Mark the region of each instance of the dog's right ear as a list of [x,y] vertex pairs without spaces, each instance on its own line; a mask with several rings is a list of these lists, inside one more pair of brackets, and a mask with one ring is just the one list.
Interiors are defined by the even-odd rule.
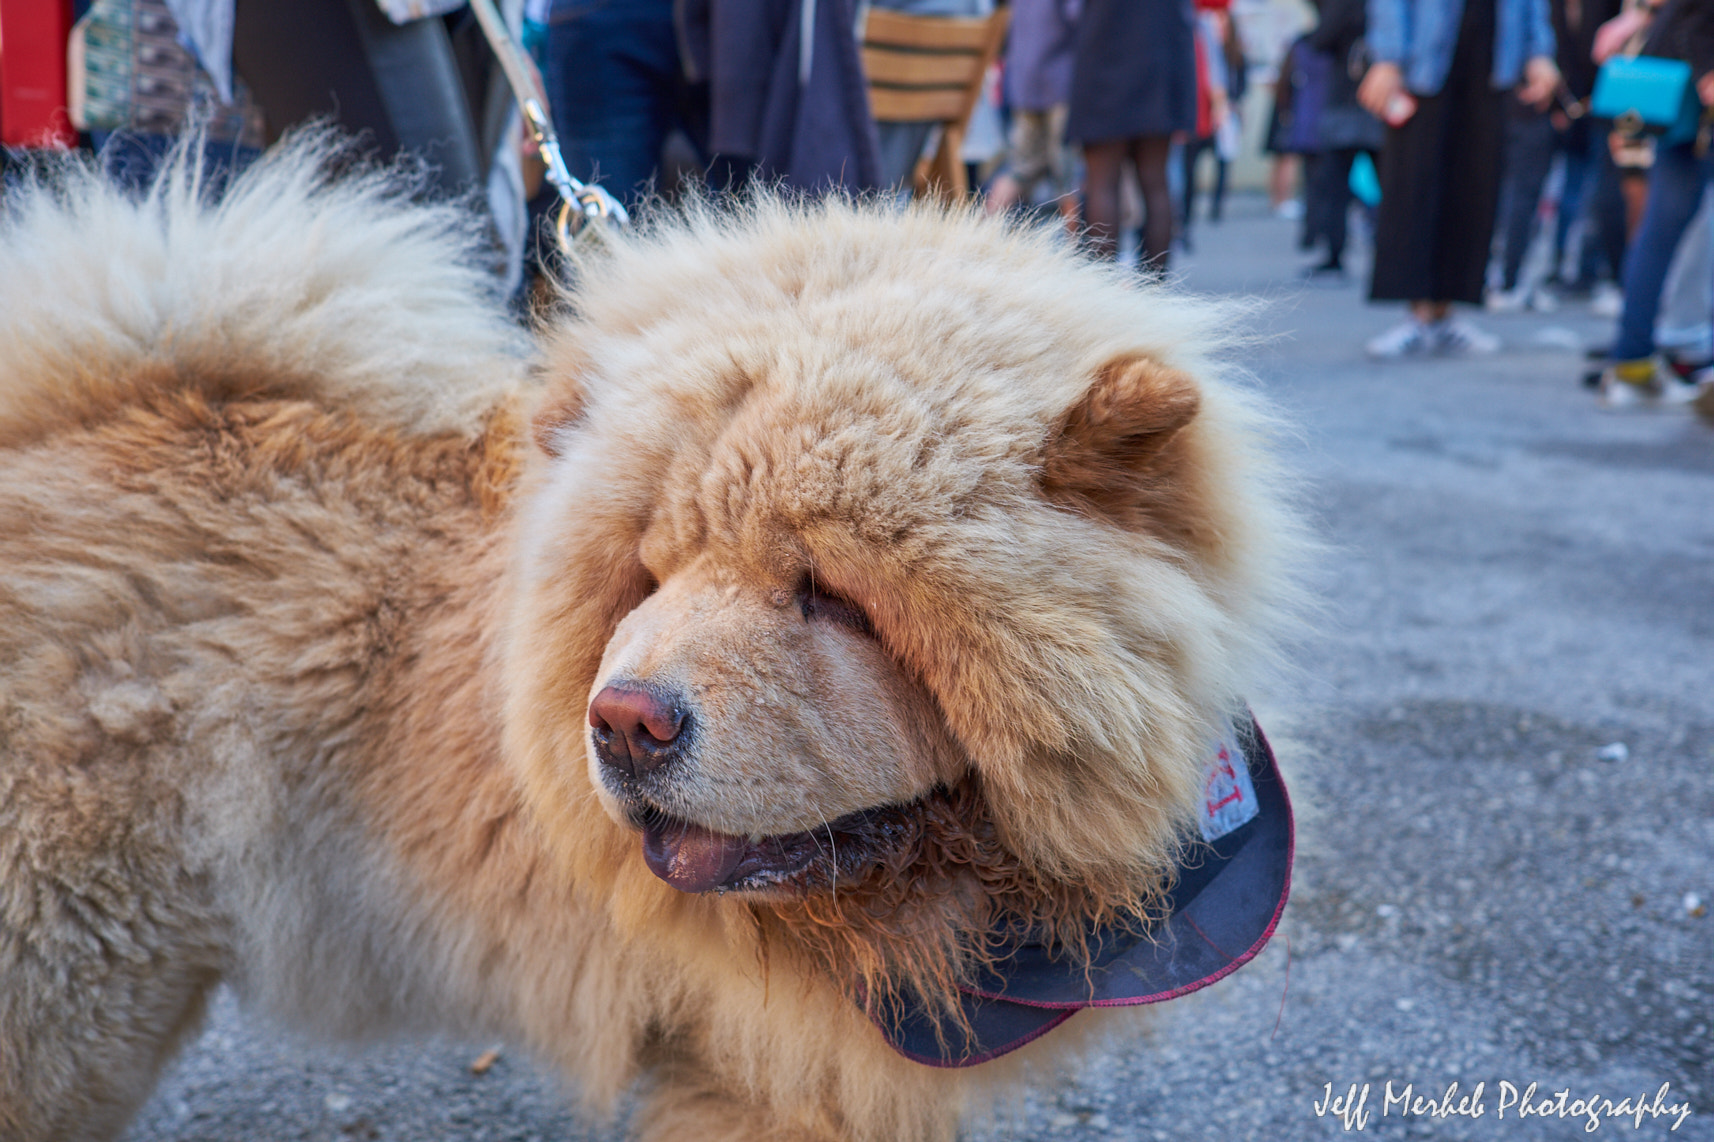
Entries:
[[564,449],[564,432],[582,418],[586,404],[586,394],[581,378],[587,365],[587,358],[575,341],[562,334],[551,341],[547,348],[541,372],[547,379],[546,391],[531,420],[531,436],[537,446],[550,456],[559,456]]

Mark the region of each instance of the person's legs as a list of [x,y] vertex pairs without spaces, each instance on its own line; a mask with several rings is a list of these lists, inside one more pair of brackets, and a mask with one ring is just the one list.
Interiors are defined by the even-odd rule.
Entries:
[[1122,165],[1126,157],[1127,145],[1125,140],[1084,144],[1084,177],[1083,192],[1087,247],[1093,256],[1110,260],[1116,257],[1120,209],[1120,185]]
[[1616,279],[1621,275],[1627,243],[1627,233],[1624,201],[1620,187],[1621,174],[1613,159],[1608,142],[1608,132],[1603,125],[1591,126],[1589,158],[1591,166],[1585,198],[1586,234],[1576,276],[1580,285],[1591,286],[1602,276],[1602,261],[1606,263],[1605,272]]
[[[1390,129],[1380,162],[1382,197],[1377,220],[1371,300],[1409,301],[1411,319],[1367,342],[1366,352],[1380,359],[1433,353],[1492,352],[1498,340],[1461,321],[1448,320],[1451,301],[1479,302],[1493,225],[1498,188],[1499,95],[1486,88],[1486,71],[1480,71],[1482,92],[1495,102],[1487,107],[1451,83],[1439,94],[1419,99],[1417,113],[1401,127]],[[1447,159],[1455,153],[1466,160],[1454,166]]]
[[[1301,226],[1302,234],[1316,240],[1326,235],[1327,228],[1327,218],[1331,210],[1326,168],[1330,165],[1329,156],[1325,153],[1320,153],[1306,157],[1306,176],[1303,194],[1304,214]],[[1301,241],[1300,248],[1308,248]]]
[[[1036,188],[1043,179],[1057,179],[1061,169],[1053,153],[1052,112],[1014,108],[1008,139],[1009,153],[1004,167],[991,183],[986,200],[988,213],[1001,213],[1020,205],[1027,207],[1032,203]],[[1055,185],[1056,196],[1064,188]]]
[[1170,136],[1144,136],[1130,141],[1130,155],[1135,165],[1144,204],[1144,221],[1139,262],[1145,268],[1164,273],[1169,266],[1173,227],[1173,208],[1167,174],[1167,163],[1171,145]]
[[[1561,279],[1572,225],[1581,216],[1592,169],[1585,130],[1579,130],[1574,128],[1559,135],[1557,150],[1564,155],[1564,174],[1563,185],[1556,215],[1553,247],[1552,278]],[[1582,244],[1587,244],[1588,232],[1585,228]]]
[[1066,142],[1065,133],[1069,106],[1063,102],[1053,106],[1046,114],[1051,185],[1055,198],[1062,201],[1073,196],[1072,181],[1075,163],[1072,150]]
[[1409,301],[1433,296],[1435,245],[1442,205],[1443,144],[1446,126],[1442,95],[1420,99],[1417,113],[1402,126],[1389,129],[1378,166],[1382,193],[1377,215],[1376,244],[1370,295],[1372,301]]
[[[1505,144],[1505,103],[1513,96],[1493,90],[1487,72],[1478,76],[1467,70],[1459,86],[1448,80],[1448,94],[1454,99],[1448,120],[1451,131],[1440,152],[1443,166],[1440,176],[1446,183],[1433,241],[1434,288],[1427,296],[1431,301],[1482,304],[1499,199],[1501,158]],[[1539,196],[1539,181],[1533,188]]]
[[1302,175],[1302,196],[1300,200],[1301,211],[1297,244],[1299,250],[1308,251],[1324,237],[1321,216],[1321,177],[1320,169],[1323,164],[1323,154],[1311,152],[1301,156],[1299,162]]
[[1351,199],[1350,175],[1357,153],[1353,148],[1324,152],[1316,163],[1312,198],[1317,230],[1327,242],[1327,257],[1318,269],[1333,270],[1340,269],[1347,238],[1348,216]]
[[1503,213],[1500,222],[1502,233],[1502,289],[1509,293],[1517,288],[1522,265],[1536,229],[1542,191],[1553,157],[1556,134],[1547,115],[1521,105],[1507,110],[1504,127],[1505,151],[1501,199]]
[[1650,177],[1647,204],[1643,217],[1625,258],[1623,275],[1624,307],[1610,357],[1616,363],[1641,361],[1654,352],[1654,330],[1666,276],[1682,235],[1698,208],[1704,191],[1706,163],[1698,161],[1690,144],[1658,148]]
[[910,122],[885,122],[876,124],[878,147],[877,153],[883,184],[897,191],[908,191],[912,188],[913,175],[931,134],[937,124],[932,121],[914,121]]
[[1188,247],[1197,194],[1196,179],[1198,162],[1201,155],[1210,146],[1211,140],[1194,138],[1185,141],[1181,147],[1182,165],[1182,207],[1179,213],[1179,232]]
[[1299,160],[1297,155],[1282,153],[1274,155],[1269,168],[1269,188],[1270,206],[1277,213],[1294,201],[1294,195],[1299,173]]
[[648,189],[654,179],[662,145],[679,112],[682,82],[671,0],[556,0],[550,14],[543,72],[564,157],[573,177],[600,182],[623,201],[633,202]]
[[1379,360],[1418,356],[1434,351],[1429,327],[1437,318],[1423,299],[1432,293],[1433,235],[1440,208],[1441,185],[1436,173],[1443,123],[1443,96],[1420,99],[1417,112],[1401,126],[1390,128],[1377,163],[1382,192],[1376,220],[1370,289],[1370,301],[1404,301],[1410,304],[1409,318],[1366,342],[1365,352]]

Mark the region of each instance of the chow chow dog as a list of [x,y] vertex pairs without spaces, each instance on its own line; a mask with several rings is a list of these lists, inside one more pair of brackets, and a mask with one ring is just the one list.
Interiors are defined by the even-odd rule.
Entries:
[[[493,292],[484,235],[458,208],[414,201],[387,172],[331,171],[325,139],[268,156],[213,201],[187,159],[138,199],[72,165],[9,192],[0,209],[0,1136],[21,1142],[116,1136],[224,982],[255,1012],[342,1040],[440,1030],[506,1040],[558,1071],[597,1109],[632,1091],[645,1139],[947,1139],[992,1090],[1062,1058],[1122,1014],[1091,1012],[1047,1036],[1080,1002],[1015,1003],[1016,1028],[982,1030],[1001,1001],[980,986],[1023,949],[1088,988],[1115,948],[1163,956],[1219,741],[1257,756],[1240,697],[1290,601],[1300,533],[1269,455],[1269,416],[1217,361],[1231,314],[1076,256],[1051,234],[989,222],[966,210],[756,196],[736,205],[693,204],[583,257],[557,311],[527,338]],[[1253,764],[1222,804],[1267,788],[1269,769]],[[1188,916],[1210,948],[1224,906]],[[1242,935],[1207,979],[1242,963]]]

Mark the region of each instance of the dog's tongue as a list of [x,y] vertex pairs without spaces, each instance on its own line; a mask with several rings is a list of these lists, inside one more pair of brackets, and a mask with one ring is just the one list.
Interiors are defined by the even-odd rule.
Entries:
[[678,890],[693,893],[706,892],[719,886],[728,879],[751,847],[745,838],[717,833],[695,824],[679,821],[671,821],[646,828],[643,840],[643,855],[651,871]]

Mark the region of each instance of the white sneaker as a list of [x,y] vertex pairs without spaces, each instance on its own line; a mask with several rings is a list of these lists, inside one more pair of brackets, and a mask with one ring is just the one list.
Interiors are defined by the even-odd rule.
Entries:
[[1520,285],[1510,290],[1488,290],[1484,297],[1484,307],[1488,312],[1497,314],[1521,312],[1529,302],[1531,290],[1526,286]]
[[1305,211],[1303,203],[1300,199],[1292,198],[1279,203],[1273,211],[1275,217],[1282,220],[1293,221],[1301,220]]
[[1704,387],[1693,380],[1681,379],[1674,371],[1654,358],[1610,365],[1601,375],[1598,400],[1601,407],[1611,410],[1620,410],[1661,405],[1676,406],[1687,405],[1696,402]]
[[1622,313],[1624,299],[1622,290],[1611,282],[1600,282],[1593,289],[1590,304],[1590,311],[1593,316],[1605,318],[1616,318]]
[[1460,318],[1447,318],[1429,327],[1429,332],[1433,339],[1432,351],[1444,355],[1486,355],[1498,352],[1503,344],[1499,338]]
[[1696,402],[1704,390],[1704,386],[1693,380],[1682,379],[1669,372],[1660,385],[1659,398],[1664,405],[1687,405]]
[[1364,347],[1368,356],[1378,359],[1400,359],[1427,355],[1433,351],[1434,341],[1430,328],[1413,317],[1369,340]]
[[1601,377],[1597,403],[1607,410],[1622,410],[1640,407],[1654,402],[1655,394],[1651,385],[1619,379],[1609,368]]
[[1529,295],[1529,308],[1535,312],[1544,314],[1556,312],[1560,306],[1559,296],[1550,289],[1538,285],[1531,288]]

